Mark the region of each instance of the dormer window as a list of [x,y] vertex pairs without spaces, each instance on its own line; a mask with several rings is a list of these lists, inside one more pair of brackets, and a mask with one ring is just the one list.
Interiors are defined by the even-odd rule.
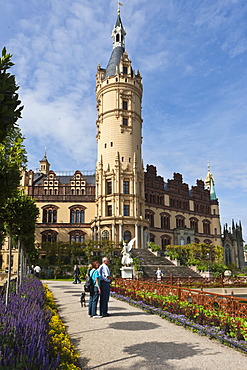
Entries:
[[128,74],[128,67],[127,66],[123,66],[123,74]]

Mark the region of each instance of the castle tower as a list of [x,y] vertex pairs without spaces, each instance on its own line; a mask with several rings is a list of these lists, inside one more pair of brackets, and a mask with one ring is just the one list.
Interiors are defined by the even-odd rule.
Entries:
[[218,199],[216,195],[214,180],[212,173],[210,171],[210,165],[208,161],[208,172],[205,181],[206,189],[209,190],[210,194],[211,207],[212,221],[212,229],[211,231],[214,235],[216,237],[215,242],[217,241],[217,237],[221,237],[220,213]]
[[49,171],[50,167],[50,163],[48,162],[46,154],[46,149],[44,155],[44,156],[42,160],[40,160],[40,172],[47,175]]
[[111,57],[105,70],[98,65],[96,79],[97,119],[97,134],[98,154],[96,170],[96,207],[97,211],[93,227],[93,234],[94,240],[108,238],[116,243],[136,237],[135,247],[144,247],[144,230],[149,226],[144,216],[144,171],[142,161],[142,79],[140,74],[132,69],[131,62],[125,49],[125,39],[126,33],[122,23],[119,9],[116,23],[112,32],[113,48]]

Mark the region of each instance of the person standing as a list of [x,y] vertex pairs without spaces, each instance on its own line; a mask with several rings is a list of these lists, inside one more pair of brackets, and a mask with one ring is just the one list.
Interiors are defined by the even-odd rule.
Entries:
[[99,262],[98,261],[94,261],[93,263],[92,261],[92,268],[90,271],[90,277],[92,278],[94,286],[94,289],[90,294],[88,309],[88,314],[90,317],[97,318],[102,318],[102,316],[101,315],[97,315],[97,305],[100,293],[101,293],[100,286],[100,276],[98,270],[99,266]]
[[111,280],[110,271],[108,265],[109,261],[107,257],[102,258],[102,263],[100,266],[98,270],[100,277],[100,287],[101,291],[100,298],[100,315],[104,317],[109,316],[108,311],[108,303],[110,295],[110,284]]
[[89,264],[87,269],[86,276],[86,277],[90,277],[90,272],[92,268],[92,264]]
[[162,271],[161,271],[159,267],[156,272],[157,280],[157,281],[161,281],[161,279],[163,275]]
[[34,274],[36,277],[39,277],[41,270],[40,266],[38,265],[37,265],[33,268]]
[[80,270],[77,264],[74,266],[74,279],[73,284],[81,283],[81,280],[79,278],[80,274]]

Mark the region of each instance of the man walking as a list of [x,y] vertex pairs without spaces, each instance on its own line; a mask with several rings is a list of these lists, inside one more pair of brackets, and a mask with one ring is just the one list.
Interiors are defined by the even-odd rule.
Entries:
[[100,315],[104,317],[109,316],[108,311],[108,304],[110,293],[110,281],[111,283],[110,271],[108,265],[109,261],[107,257],[102,258],[102,263],[100,266],[98,270],[100,277],[100,288],[101,292],[100,297]]

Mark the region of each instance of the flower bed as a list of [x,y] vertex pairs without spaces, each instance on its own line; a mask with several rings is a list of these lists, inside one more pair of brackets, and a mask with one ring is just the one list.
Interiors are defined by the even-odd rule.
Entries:
[[[9,298],[9,302],[7,306],[5,304],[5,292],[0,297],[0,367],[6,370],[17,369],[39,370],[70,369],[80,369],[73,365],[72,361],[65,363],[61,348],[55,346],[54,339],[58,328],[53,327],[54,316],[45,301],[44,289],[41,282],[32,276],[28,277],[19,288],[19,292],[16,294],[13,288]],[[55,332],[50,332],[53,328]],[[48,304],[50,300],[46,300]]]
[[123,295],[123,290],[121,287],[121,293],[116,286],[115,291],[111,292],[112,296],[144,310],[149,313],[156,314],[173,322],[196,331],[200,334],[213,338],[240,350],[247,353],[247,321],[241,318],[233,317],[222,312],[206,310],[203,306],[196,305],[191,303],[180,301],[177,296],[158,296],[157,294],[140,291],[126,291]]

